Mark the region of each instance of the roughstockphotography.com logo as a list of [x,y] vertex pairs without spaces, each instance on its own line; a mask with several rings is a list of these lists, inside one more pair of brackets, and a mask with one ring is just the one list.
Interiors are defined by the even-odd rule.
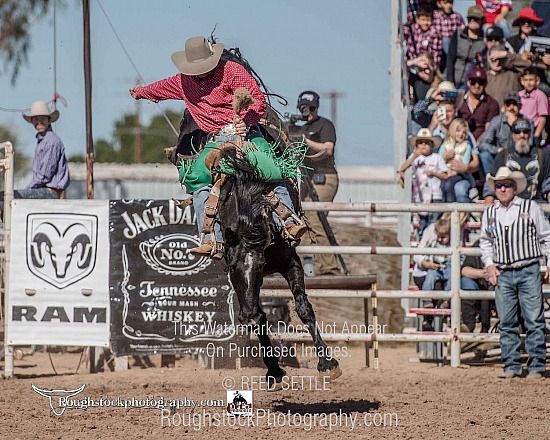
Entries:
[[47,398],[51,409],[53,413],[57,416],[61,416],[65,411],[67,407],[66,403],[70,398],[75,396],[81,393],[84,389],[86,385],[84,384],[79,388],[72,390],[53,390],[41,389],[31,384],[33,390],[40,395]]
[[235,416],[253,416],[253,390],[227,390],[227,414]]

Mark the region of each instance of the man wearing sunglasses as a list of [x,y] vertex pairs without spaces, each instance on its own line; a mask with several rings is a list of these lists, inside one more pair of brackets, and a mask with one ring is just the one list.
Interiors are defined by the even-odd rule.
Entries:
[[[542,203],[546,203],[550,201],[550,152],[544,148],[538,148],[533,145],[532,140],[533,126],[529,120],[523,117],[518,117],[512,126],[512,137],[514,145],[513,149],[507,149],[503,150],[497,154],[492,165],[491,174],[494,174],[501,167],[507,167],[514,171],[520,172],[525,176],[527,183],[525,187],[520,191],[518,191],[518,196],[525,199],[532,199],[537,202]],[[487,205],[493,203],[495,196],[495,192],[486,181],[484,188],[483,193]]]
[[488,127],[492,118],[499,114],[499,106],[496,100],[485,92],[485,88],[487,81],[487,74],[481,67],[476,67],[470,71],[468,78],[468,91],[465,95],[464,101],[458,111],[459,116],[466,120],[473,135],[476,140],[477,145],[479,145],[479,140]]
[[[479,148],[480,153],[479,156],[483,169],[484,176],[492,171],[492,165],[497,154],[504,150],[513,150],[515,145],[512,134],[512,126],[520,115],[521,107],[521,101],[517,91],[509,91],[504,97],[504,103],[501,113],[492,119],[487,130],[480,139]],[[531,146],[533,140],[532,134],[529,141]]]
[[[541,379],[544,372],[546,359],[545,324],[540,264],[550,256],[550,226],[541,208],[531,200],[522,199],[517,195],[524,191],[528,183],[523,173],[502,166],[494,175],[487,175],[488,184],[495,193],[498,200],[483,213],[480,239],[481,259],[487,272],[487,279],[491,284],[496,286],[495,301],[500,322],[499,326],[502,362],[505,370],[497,377],[507,379],[522,376],[522,365],[520,355],[519,311],[523,317],[526,334],[525,348],[528,354],[527,366],[529,379]],[[548,266],[544,281],[550,281],[550,267]]]

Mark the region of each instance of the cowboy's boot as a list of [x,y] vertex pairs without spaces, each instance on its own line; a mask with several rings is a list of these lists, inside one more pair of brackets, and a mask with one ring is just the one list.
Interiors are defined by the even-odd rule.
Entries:
[[194,254],[192,255],[202,256],[214,259],[219,259],[223,258],[223,243],[218,242],[214,242],[211,240],[204,242],[197,247],[189,250],[189,253]]
[[[285,226],[282,231],[283,238],[287,238],[293,241],[298,241],[308,230],[307,225],[303,222],[286,206],[282,203],[274,192],[270,191],[265,197],[269,202],[282,222]],[[290,217],[294,220],[286,225],[285,221]]]

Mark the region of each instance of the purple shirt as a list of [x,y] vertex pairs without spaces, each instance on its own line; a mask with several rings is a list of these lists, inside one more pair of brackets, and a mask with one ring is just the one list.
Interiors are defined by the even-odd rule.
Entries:
[[44,134],[36,133],[37,143],[32,165],[33,171],[32,181],[26,188],[35,188],[48,187],[60,190],[64,190],[68,187],[70,180],[68,165],[63,144],[60,138],[52,131],[50,126]]
[[432,25],[439,33],[443,38],[450,38],[456,30],[461,30],[465,28],[465,23],[463,17],[459,14],[453,11],[449,16],[440,10],[435,10],[433,13],[433,21]]

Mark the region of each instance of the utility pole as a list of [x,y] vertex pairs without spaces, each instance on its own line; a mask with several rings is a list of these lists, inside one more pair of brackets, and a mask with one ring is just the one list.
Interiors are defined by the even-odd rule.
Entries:
[[344,93],[333,90],[327,93],[323,93],[322,96],[325,97],[329,98],[331,102],[331,107],[330,112],[331,116],[331,120],[335,127],[337,126],[337,101],[338,99],[343,97]]

